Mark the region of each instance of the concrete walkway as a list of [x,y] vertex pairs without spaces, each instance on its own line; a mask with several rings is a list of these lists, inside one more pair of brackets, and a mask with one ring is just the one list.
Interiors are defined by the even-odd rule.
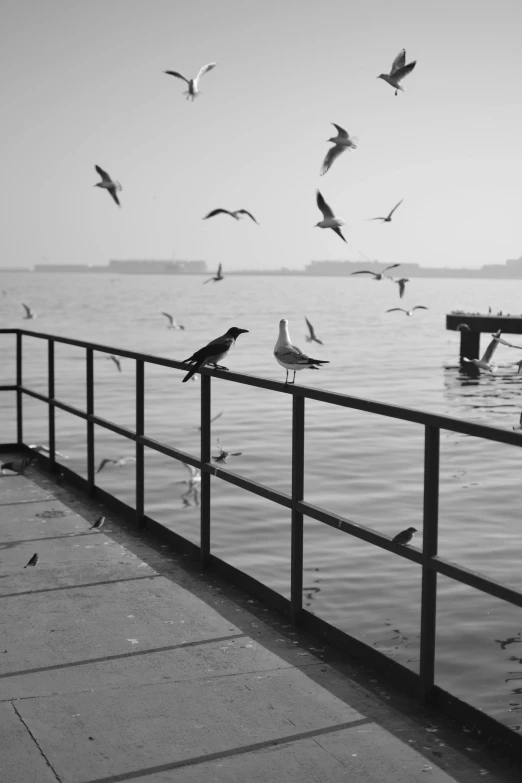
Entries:
[[[494,781],[520,783],[521,767],[498,757],[469,734],[432,712],[425,713],[370,673],[352,665],[342,654],[292,629],[286,620],[213,575],[200,575],[197,568],[159,543],[133,531],[110,515],[101,532],[88,529],[104,509],[32,468],[23,476],[0,476],[0,780],[4,783],[115,783],[119,781],[194,783],[221,781],[228,783],[382,783]],[[23,569],[31,556],[38,552],[39,565]]]

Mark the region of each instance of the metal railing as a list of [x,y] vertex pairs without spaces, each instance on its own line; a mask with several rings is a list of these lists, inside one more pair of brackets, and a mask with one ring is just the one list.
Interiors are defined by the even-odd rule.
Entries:
[[[522,737],[484,713],[443,690],[435,684],[437,573],[522,608],[522,592],[438,556],[438,520],[440,431],[445,430],[514,446],[522,447],[522,437],[517,433],[453,418],[312,388],[292,385],[228,371],[201,369],[201,452],[199,458],[145,436],[144,417],[145,364],[153,364],[186,371],[187,365],[177,361],[74,339],[18,329],[0,329],[1,334],[16,334],[16,385],[0,385],[0,391],[16,391],[17,443],[18,448],[28,450],[23,441],[23,397],[27,395],[48,404],[49,468],[57,471],[55,448],[55,410],[59,409],[86,420],[87,480],[60,464],[59,469],[83,488],[117,510],[132,516],[137,526],[145,525],[180,549],[199,555],[201,568],[211,567],[289,616],[293,624],[301,625],[339,647],[392,676],[398,684],[417,695],[424,704],[432,704],[469,725],[475,725],[488,735],[502,741],[522,757]],[[291,510],[290,600],[211,554],[211,477],[218,472],[211,460],[211,377],[292,396],[292,471],[291,496],[220,467],[218,478]],[[425,429],[424,456],[423,541],[422,551],[394,543],[390,537],[312,504],[304,500],[304,447],[306,398],[421,425]],[[422,569],[419,675],[307,611],[303,607],[303,523],[304,515],[420,565]],[[198,547],[144,514],[144,447],[201,469],[200,524],[200,543]],[[95,414],[93,356],[95,351],[132,359],[136,362],[135,431],[122,427]],[[136,443],[135,507],[130,507],[95,485],[94,432],[95,425],[107,429]],[[81,410],[55,398],[55,342],[86,349],[86,410]],[[46,341],[48,349],[48,394],[44,395],[23,386],[23,336]]]

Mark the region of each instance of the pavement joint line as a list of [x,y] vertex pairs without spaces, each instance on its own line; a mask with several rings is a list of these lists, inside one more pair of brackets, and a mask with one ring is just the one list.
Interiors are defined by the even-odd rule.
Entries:
[[252,744],[177,761],[126,773],[122,773],[102,778],[92,779],[83,783],[121,783],[130,780],[181,768],[194,766],[216,760],[242,755],[264,749],[307,739],[312,739],[319,736],[349,729],[375,722],[369,718],[362,718],[342,723],[285,736]]
[[117,584],[122,582],[139,581],[161,577],[161,574],[150,574],[144,576],[124,578],[115,580],[107,580],[90,583],[83,583],[49,588],[45,588],[37,590],[27,591],[5,594],[0,594],[0,599],[29,595],[74,589],[79,589],[96,586],[105,585]]
[[28,725],[16,707],[12,700],[11,703],[15,713],[16,714],[26,730],[36,746],[40,754],[43,758],[47,766],[50,768],[56,779],[59,783],[63,783],[62,778],[58,774],[53,766],[45,754],[41,746],[35,736],[32,732]]
[[0,507],[8,506],[13,505],[25,505],[44,502],[61,502],[56,500],[54,497],[47,497],[49,498],[44,498],[32,500],[25,500],[15,501],[4,503],[0,503]]
[[57,536],[46,536],[38,538],[7,541],[0,541],[0,550],[9,548],[13,546],[42,541],[48,541],[81,537],[88,535],[99,535],[99,532],[88,533],[90,532],[87,530],[77,533],[67,533]]
[[12,672],[7,672],[0,674],[0,679],[4,679],[12,677],[21,676],[49,671],[88,665],[126,658],[141,656],[149,654],[153,654],[202,645],[222,642],[240,638],[245,638],[247,634],[234,634],[220,637],[198,640],[159,647],[133,651],[101,657],[46,666],[23,670],[19,670]]

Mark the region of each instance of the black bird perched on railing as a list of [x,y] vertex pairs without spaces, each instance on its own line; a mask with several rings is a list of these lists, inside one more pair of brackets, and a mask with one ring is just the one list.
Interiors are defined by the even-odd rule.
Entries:
[[37,553],[35,553],[24,567],[24,569],[28,567],[29,566],[35,567],[38,563],[39,557]]
[[25,457],[21,459],[16,459],[6,463],[2,464],[0,469],[2,473],[6,470],[10,470],[15,473],[23,475],[28,466],[34,461]]
[[197,351],[190,357],[182,362],[185,363],[192,362],[194,363],[188,374],[183,378],[183,382],[188,381],[194,374],[199,369],[203,366],[209,364],[213,365],[217,369],[229,369],[217,363],[226,357],[229,351],[234,345],[238,336],[242,333],[246,333],[250,331],[236,327],[232,327],[223,335],[213,340],[201,349]]
[[410,543],[414,536],[417,531],[414,527],[410,527],[403,531],[402,531],[393,538],[392,542],[403,545],[406,545]]

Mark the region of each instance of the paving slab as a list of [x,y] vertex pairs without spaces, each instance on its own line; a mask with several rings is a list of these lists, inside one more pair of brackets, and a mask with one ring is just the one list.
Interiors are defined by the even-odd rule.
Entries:
[[15,704],[5,702],[0,704],[0,780],[6,783],[27,783],[31,781],[38,783],[56,783],[56,776],[16,710]]

